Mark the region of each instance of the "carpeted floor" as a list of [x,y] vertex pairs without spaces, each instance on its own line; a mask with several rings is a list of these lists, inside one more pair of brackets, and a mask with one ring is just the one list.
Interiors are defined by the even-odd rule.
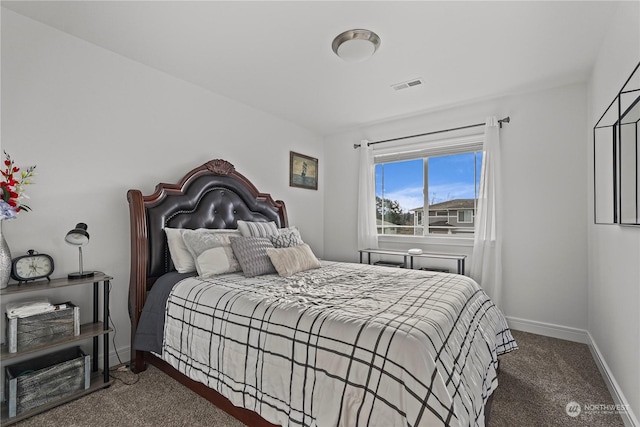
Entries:
[[[586,345],[515,331],[514,335],[519,346],[518,350],[502,357],[498,388],[495,395],[489,427],[566,426],[624,426],[619,415],[603,409],[601,405],[614,405],[612,400]],[[194,426],[239,427],[243,425],[158,370],[152,367],[138,376],[127,372],[113,372],[120,379],[111,387],[16,424],[19,427],[172,426]],[[575,417],[569,416],[565,407],[571,402],[579,403],[581,412]],[[127,386],[124,382],[136,384]]]
[[[615,405],[587,345],[516,331],[512,331],[520,349],[501,357],[500,363],[499,386],[495,392],[489,427],[516,426],[522,427],[555,426],[624,426],[622,418],[610,408],[604,410],[601,405]],[[574,402],[580,405],[580,411],[575,418],[567,414],[567,405]]]

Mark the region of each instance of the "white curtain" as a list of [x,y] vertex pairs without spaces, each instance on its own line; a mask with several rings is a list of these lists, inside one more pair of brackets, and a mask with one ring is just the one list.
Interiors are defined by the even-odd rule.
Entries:
[[501,306],[502,280],[502,269],[501,250],[502,240],[500,227],[502,222],[501,185],[501,160],[499,138],[499,124],[496,117],[488,117],[486,122],[480,185],[476,217],[474,243],[470,271],[470,276],[479,283],[497,306]]
[[358,248],[363,249],[370,248],[374,249],[378,248],[378,243],[376,221],[375,198],[375,169],[373,151],[372,147],[368,146],[366,140],[361,142],[359,150],[360,159],[359,164],[358,212],[358,222],[357,226],[358,240]]

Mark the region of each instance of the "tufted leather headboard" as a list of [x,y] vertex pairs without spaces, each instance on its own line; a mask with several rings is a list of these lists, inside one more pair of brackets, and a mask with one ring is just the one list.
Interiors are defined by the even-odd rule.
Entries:
[[274,201],[269,194],[259,192],[248,179],[236,171],[232,164],[224,160],[217,159],[208,162],[190,171],[176,184],[158,184],[153,194],[144,197],[139,190],[128,190],[127,197],[129,203],[131,235],[131,264],[129,298],[129,309],[132,325],[132,339],[146,298],[146,294],[157,278],[175,269],[170,258],[164,227],[198,229],[196,228],[237,229],[237,220],[254,221],[274,221],[279,228],[288,226],[285,204],[282,200]]

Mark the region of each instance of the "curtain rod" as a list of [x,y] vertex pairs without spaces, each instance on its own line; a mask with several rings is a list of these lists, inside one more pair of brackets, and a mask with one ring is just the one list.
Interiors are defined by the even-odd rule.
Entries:
[[[373,145],[381,143],[389,142],[411,138],[424,136],[447,132],[476,127],[483,126],[487,123],[480,123],[476,124],[469,125],[453,128],[435,131],[425,133],[406,136],[400,137],[384,140],[372,142],[368,142],[367,146]],[[510,123],[510,117],[508,116],[498,121],[500,128],[502,128],[502,123]],[[354,149],[359,148],[362,144],[354,144]]]

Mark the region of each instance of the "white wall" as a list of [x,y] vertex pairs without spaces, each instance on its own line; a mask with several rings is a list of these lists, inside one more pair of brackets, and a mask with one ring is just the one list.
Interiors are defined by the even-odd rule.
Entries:
[[[501,130],[505,207],[503,261],[504,298],[503,309],[514,327],[552,335],[560,333],[565,338],[585,341],[587,322],[587,241],[585,232],[587,220],[587,196],[585,162],[587,99],[585,84],[575,84],[536,92],[513,95],[465,106],[382,123],[327,138],[325,155],[328,166],[326,185],[341,191],[325,191],[325,255],[342,260],[357,261],[356,212],[358,155],[352,144],[364,138],[372,141],[483,122],[486,116],[511,117],[511,122]],[[472,253],[470,247],[429,244],[426,248],[446,252]],[[413,240],[404,247],[417,246]],[[402,245],[396,241],[392,245],[397,248]]]
[[[638,419],[640,415],[640,227],[621,227],[613,225],[593,225],[593,195],[589,191],[589,211],[588,231],[589,243],[588,260],[589,282],[588,329],[595,348],[611,381],[617,382],[622,403],[630,404],[635,425],[640,426]],[[589,84],[589,115],[588,130],[590,137],[594,125],[617,94],[640,59],[640,2],[624,2],[611,24],[609,32],[602,45]],[[593,140],[591,136],[587,145],[588,156],[589,186],[593,184]]]
[[[2,8],[2,149],[7,150],[19,165],[37,164],[36,184],[27,187],[32,210],[2,225],[14,257],[32,248],[53,255],[56,267],[54,276],[60,277],[78,269],[77,250],[62,242],[66,232],[80,221],[88,223],[91,241],[84,251],[85,268],[105,271],[113,276],[112,286],[111,313],[117,329],[116,344],[123,359],[128,359],[129,331],[127,296],[129,273],[129,218],[126,191],[131,188],[141,189],[144,194],[150,194],[158,182],[176,182],[189,170],[215,157],[228,160],[263,192],[286,201],[291,223],[299,226],[305,239],[320,256],[323,252],[323,225],[317,214],[323,210],[324,164],[322,138],[297,126],[184,82]],[[288,187],[289,150],[319,158],[319,191],[313,191]],[[83,321],[89,320],[89,288],[66,289],[64,293],[50,292],[53,298],[67,298],[80,303]]]
[[[325,253],[338,260],[357,261],[356,215],[358,154],[353,145],[363,139],[379,140],[480,122],[486,115],[511,116],[512,120],[502,131],[505,212],[503,269],[504,273],[504,310],[513,328],[590,343],[616,402],[629,405],[629,411],[623,415],[627,425],[640,425],[637,418],[640,408],[640,228],[593,225],[593,148],[592,129],[599,117],[616,95],[640,58],[640,15],[638,2],[624,2],[601,49],[590,82],[523,94],[516,94],[474,104],[371,125],[326,138],[327,187],[342,190],[325,192]],[[471,250],[457,242],[452,245],[432,244],[422,245],[428,249],[470,254]],[[401,244],[398,238],[384,243],[389,247],[406,247],[421,246],[415,239]]]

